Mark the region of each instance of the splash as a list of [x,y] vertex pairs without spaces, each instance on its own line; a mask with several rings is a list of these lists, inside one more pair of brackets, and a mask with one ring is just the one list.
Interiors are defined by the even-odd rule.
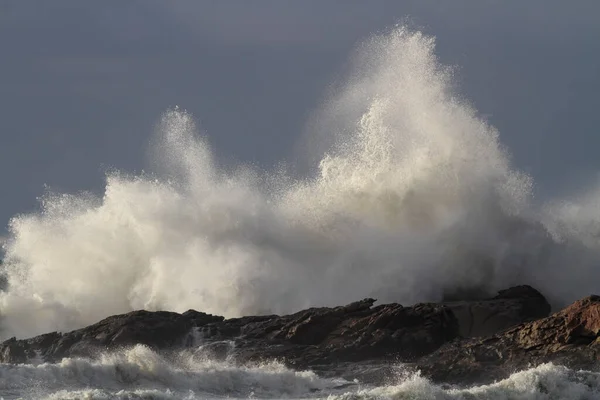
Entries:
[[515,399],[531,400],[538,399],[596,399],[600,393],[600,375],[596,372],[581,370],[577,371],[551,364],[544,364],[537,367],[514,373],[508,378],[492,384],[462,388],[443,388],[416,374],[403,377],[398,384],[362,390],[329,396],[329,400],[365,400],[388,399],[431,399],[448,400],[455,399],[459,400],[492,399],[504,400]]
[[141,398],[148,399],[163,398],[170,399],[221,398],[225,397],[244,398],[254,397],[263,398],[288,398],[326,390],[348,382],[338,379],[322,379],[310,371],[292,371],[277,363],[267,363],[242,366],[196,358],[192,352],[182,352],[167,358],[139,345],[116,353],[102,354],[97,360],[66,358],[58,363],[8,365],[0,363],[0,395],[21,398],[88,399]]
[[291,312],[313,305],[338,305],[369,296],[385,301],[408,303],[439,300],[453,291],[473,288],[492,292],[512,284],[530,283],[558,302],[567,302],[599,288],[593,275],[598,256],[596,213],[589,207],[559,202],[539,208],[533,204],[531,178],[513,168],[495,129],[478,117],[477,112],[457,95],[452,83],[452,71],[436,60],[434,38],[400,27],[363,43],[353,60],[353,73],[324,105],[316,120],[315,173],[300,179],[243,166],[226,170],[217,167],[205,137],[198,132],[191,115],[176,108],[163,115],[155,141],[156,171],[135,176],[120,172],[108,174],[104,195],[48,193],[42,200],[42,212],[12,218],[4,268],[9,288],[0,294],[0,336],[28,336],[52,330],[67,330],[93,323],[107,316],[136,309],[183,311],[192,308],[232,317],[246,314]]
[[416,373],[410,373],[401,365],[397,365],[398,375],[390,379],[390,385],[375,386],[355,380],[351,382],[340,378],[333,379],[321,378],[311,371],[292,371],[277,363],[268,363],[243,366],[194,357],[193,352],[183,352],[167,357],[160,355],[145,347],[140,345],[111,354],[102,354],[97,360],[66,358],[55,364],[42,364],[0,365],[0,395],[12,398],[69,399],[217,399],[221,398],[290,399],[368,400],[385,399],[500,399],[596,399],[600,394],[600,373],[591,371],[574,370],[561,366],[546,364],[514,373],[506,379],[490,384],[458,388],[438,385]]

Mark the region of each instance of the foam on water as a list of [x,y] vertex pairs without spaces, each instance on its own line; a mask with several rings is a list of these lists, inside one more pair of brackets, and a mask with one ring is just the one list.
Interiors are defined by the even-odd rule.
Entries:
[[245,397],[251,396],[264,397],[298,396],[339,386],[343,381],[321,379],[311,372],[298,372],[287,369],[279,363],[270,363],[245,366],[238,366],[224,362],[218,362],[202,357],[195,357],[192,353],[184,352],[166,358],[143,346],[137,346],[130,349],[104,355],[97,360],[64,358],[62,362],[56,364],[24,365],[12,365],[0,364],[0,397],[8,395],[39,398],[49,396],[53,398],[114,398],[112,396],[128,398],[171,398],[216,396]]
[[544,364],[537,367],[516,373],[504,380],[489,385],[477,386],[466,388],[444,388],[434,384],[417,374],[406,377],[399,383],[394,385],[362,390],[329,396],[329,399],[349,400],[368,399],[415,399],[448,400],[452,399],[469,400],[483,399],[504,400],[537,400],[560,399],[598,399],[600,395],[600,374],[585,370],[575,371],[564,367],[551,364]]
[[400,373],[389,385],[377,387],[335,379],[323,379],[311,372],[294,372],[276,363],[248,366],[242,366],[196,358],[189,353],[182,353],[167,359],[142,346],[138,346],[128,350],[103,356],[95,361],[80,359],[66,359],[56,364],[24,365],[0,365],[0,395],[4,398],[73,399],[163,399],[260,398],[270,399],[289,398],[319,398],[333,400],[417,399],[464,400],[487,399],[501,400],[584,399],[596,399],[600,397],[600,373],[588,371],[576,371],[560,366],[546,364],[527,370],[515,373],[506,379],[492,384],[460,388],[446,387],[435,384],[417,374]]
[[478,116],[475,110],[458,96],[452,82],[452,70],[440,64],[434,55],[435,41],[431,37],[399,27],[361,45],[352,61],[352,72],[315,116],[309,159],[317,159],[311,176],[295,178],[278,171],[261,171],[243,166],[223,170],[215,165],[206,137],[198,132],[190,115],[176,108],[164,114],[155,139],[156,170],[135,176],[120,171],[108,174],[103,195],[47,193],[42,199],[40,212],[15,216],[10,223],[10,236],[5,245],[8,288],[0,294],[0,337],[27,336],[53,330],[69,330],[93,323],[109,315],[137,309],[184,311],[191,308],[227,316],[263,313],[286,313],[314,305],[339,305],[368,296],[406,303],[439,299],[460,288],[477,288],[492,291],[514,284],[532,283],[559,304],[599,290],[597,266],[599,261],[597,195],[584,196],[584,201],[556,202],[540,207],[532,199],[532,178],[513,168],[496,130]]

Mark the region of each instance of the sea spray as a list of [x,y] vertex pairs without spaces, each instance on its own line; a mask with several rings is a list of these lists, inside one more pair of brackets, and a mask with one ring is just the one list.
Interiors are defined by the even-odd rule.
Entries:
[[435,384],[423,377],[418,373],[401,376],[395,384],[373,388],[361,389],[340,394],[329,396],[329,400],[355,400],[400,399],[473,400],[481,399],[510,400],[583,399],[597,399],[600,395],[600,373],[582,370],[577,371],[549,363],[512,374],[509,378],[487,385],[476,385],[471,387],[455,388]]
[[8,288],[0,294],[0,337],[27,336],[53,330],[69,330],[95,322],[107,316],[136,309],[184,311],[191,308],[230,317],[251,314],[292,312],[309,306],[338,305],[368,297],[408,304],[420,301],[435,301],[466,288],[489,293],[513,284],[531,283],[559,305],[599,289],[596,269],[599,259],[597,214],[553,205],[538,207],[532,198],[532,178],[513,168],[496,130],[478,116],[474,108],[460,98],[453,85],[452,70],[436,60],[434,38],[399,27],[362,44],[353,59],[352,73],[324,104],[311,125],[317,144],[310,159],[318,159],[310,175],[296,179],[276,171],[261,171],[246,166],[217,168],[206,136],[197,130],[191,115],[177,108],[165,112],[154,140],[155,170],[137,176],[118,171],[108,174],[103,195],[47,193],[42,199],[40,212],[15,216],[10,223],[10,235],[5,245]]

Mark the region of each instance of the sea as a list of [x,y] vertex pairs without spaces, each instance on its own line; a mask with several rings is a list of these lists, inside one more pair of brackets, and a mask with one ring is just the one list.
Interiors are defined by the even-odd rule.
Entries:
[[503,400],[514,399],[600,399],[600,372],[576,371],[558,365],[546,364],[512,374],[509,378],[489,384],[460,387],[433,383],[418,373],[408,373],[399,365],[395,366],[398,374],[390,376],[387,384],[373,385],[356,379],[324,378],[311,371],[293,371],[276,362],[241,366],[226,361],[196,360],[190,351],[168,359],[143,346],[138,346],[92,360],[67,358],[55,364],[0,365],[0,392],[3,399],[220,399],[343,399],[348,400],[371,399],[460,399],[464,400],[487,399]]
[[[39,210],[11,218],[0,272],[0,339],[29,337],[51,331],[67,331],[87,326],[108,316],[140,309],[180,311],[194,309],[227,317],[293,312],[312,306],[338,306],[368,297],[408,305],[424,301],[439,301],[450,294],[472,289],[494,292],[516,284],[529,284],[541,291],[556,309],[591,293],[600,293],[600,216],[600,186],[592,185],[564,198],[536,200],[534,178],[513,166],[509,149],[502,145],[501,135],[462,93],[456,78],[458,67],[443,65],[436,55],[436,38],[400,25],[360,43],[350,58],[347,69],[326,89],[327,95],[308,120],[294,160],[265,171],[253,165],[222,165],[210,148],[210,133],[199,130],[195,117],[179,106],[166,110],[149,136],[151,160],[148,169],[140,172],[108,171],[102,193],[62,193],[49,190],[41,197]],[[395,372],[384,383],[370,384],[368,379],[324,376],[312,371],[292,371],[276,361],[242,366],[233,361],[194,357],[194,348],[167,357],[141,345],[88,359],[67,358],[57,363],[44,363],[42,359],[19,365],[0,365],[0,397],[6,399],[181,399],[236,398],[422,399],[600,399],[600,382],[598,372],[572,370],[560,365],[546,364],[516,372],[503,381],[461,387],[435,383],[399,364],[390,366]]]

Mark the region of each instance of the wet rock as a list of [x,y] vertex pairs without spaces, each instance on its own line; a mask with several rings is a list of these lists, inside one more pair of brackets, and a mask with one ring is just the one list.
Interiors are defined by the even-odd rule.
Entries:
[[486,336],[496,333],[518,324],[548,316],[551,310],[550,305],[541,293],[529,286],[517,286],[500,292],[495,297],[485,300],[451,302],[445,303],[452,311],[458,321],[460,336],[464,338]]
[[419,361],[418,366],[425,374],[439,381],[464,383],[467,377],[472,381],[504,379],[513,371],[548,362],[554,362],[574,368],[592,368],[598,365],[600,358],[600,296],[589,296],[548,317],[520,324],[504,331],[484,338],[460,340],[449,343]]
[[26,352],[26,347],[24,342],[18,341],[13,337],[3,343],[0,352],[0,359],[7,360],[4,362],[19,363],[25,363],[28,358]]
[[199,322],[205,323],[224,320],[220,317],[197,312],[180,314],[171,312],[159,312],[136,311],[125,314],[109,317],[89,327],[66,333],[51,333],[24,340],[12,339],[0,344],[0,362],[9,363],[19,363],[39,357],[44,361],[58,361],[64,357],[81,356],[92,356],[99,352],[139,344],[143,344],[156,349],[164,349],[179,345],[194,326]]
[[[386,362],[391,361],[416,362],[445,346],[449,358],[456,356],[446,344],[481,335],[492,335],[518,324],[546,316],[550,309],[544,297],[532,288],[523,286],[501,292],[495,297],[484,300],[418,304],[408,307],[396,304],[375,305],[376,300],[369,298],[343,306],[312,308],[286,316],[268,315],[227,319],[191,310],[184,313],[137,311],[110,317],[88,327],[67,333],[53,333],[24,340],[12,339],[0,345],[0,362],[22,362],[36,358],[46,361],[57,361],[64,357],[81,356],[94,356],[99,353],[137,344],[144,344],[156,350],[169,350],[193,347],[198,356],[212,356],[236,360],[240,362],[270,359],[278,359],[293,367],[326,370],[345,363]],[[580,337],[592,337],[598,326],[584,324],[579,329]],[[494,357],[494,351],[481,351],[481,357]],[[542,342],[548,338],[539,337]]]

